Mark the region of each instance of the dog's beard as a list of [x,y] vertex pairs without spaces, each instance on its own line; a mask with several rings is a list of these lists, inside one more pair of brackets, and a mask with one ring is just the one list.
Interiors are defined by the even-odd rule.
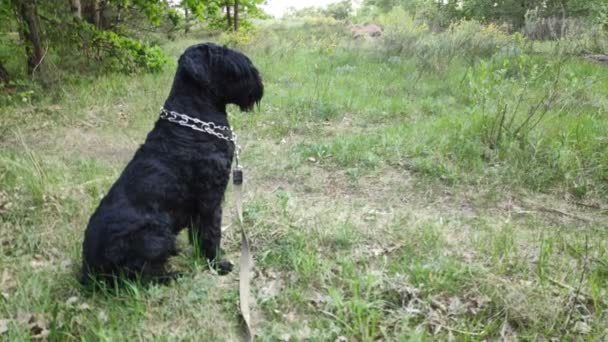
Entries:
[[253,111],[254,108],[257,103],[259,106],[259,103],[254,101],[248,104],[244,105],[240,105],[239,107],[241,111],[248,112]]
[[263,91],[263,85],[259,82],[252,88],[247,97],[242,100],[238,105],[241,110],[247,112],[252,111],[257,105],[259,108],[260,101],[262,97]]

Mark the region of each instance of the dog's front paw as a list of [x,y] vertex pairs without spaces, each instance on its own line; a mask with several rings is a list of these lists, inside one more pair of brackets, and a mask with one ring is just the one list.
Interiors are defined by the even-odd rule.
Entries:
[[233,264],[229,261],[225,259],[218,261],[215,266],[215,268],[219,275],[225,275],[229,273],[233,270]]

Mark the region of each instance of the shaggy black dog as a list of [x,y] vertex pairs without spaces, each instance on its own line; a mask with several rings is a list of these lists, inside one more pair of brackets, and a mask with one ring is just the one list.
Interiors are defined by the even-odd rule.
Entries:
[[[162,279],[167,275],[164,265],[168,258],[177,254],[176,235],[184,228],[189,228],[190,240],[222,275],[232,271],[232,263],[220,259],[221,222],[223,197],[229,179],[235,144],[207,132],[198,131],[161,117],[118,179],[101,202],[88,223],[83,244],[83,265],[82,282],[86,283],[92,278],[105,279],[119,275],[136,276],[146,279]],[[263,97],[263,85],[260,75],[248,57],[231,49],[209,43],[189,47],[180,58],[171,91],[164,105],[165,109],[220,126],[228,126],[223,130],[215,128],[214,132],[231,137],[225,105],[232,103],[239,106],[241,110],[250,111]],[[197,122],[189,119],[188,124]]]

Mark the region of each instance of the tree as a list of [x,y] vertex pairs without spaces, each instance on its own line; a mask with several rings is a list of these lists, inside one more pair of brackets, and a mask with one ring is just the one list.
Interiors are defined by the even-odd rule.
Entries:
[[82,10],[81,1],[79,0],[70,0],[70,5],[71,5],[70,9],[75,19],[80,20],[82,19]]
[[189,33],[191,26],[192,17],[188,8],[184,8],[184,34],[186,35]]
[[5,83],[6,83],[10,80],[10,76],[9,73],[4,66],[1,60],[0,62],[0,84]]
[[24,24],[21,31],[22,36],[26,41],[25,50],[26,48],[27,60],[28,74],[32,75],[34,72],[40,65],[44,56],[41,40],[42,32],[36,6],[33,0],[18,0],[17,3],[18,9]]
[[363,4],[364,7],[374,7],[381,11],[382,12],[387,12],[389,11],[393,8],[397,6],[401,6],[405,8],[407,8],[407,4],[405,2],[407,1],[399,0],[365,0]]
[[433,27],[446,28],[450,23],[464,18],[485,21],[509,23],[513,29],[521,29],[525,23],[526,15],[529,11],[535,11],[542,17],[575,17],[596,15],[602,4],[608,6],[608,0],[364,0],[361,13],[371,14],[386,13],[396,6],[400,6],[414,16],[429,22]]
[[338,20],[342,20],[346,19],[351,15],[352,9],[352,4],[351,0],[344,0],[339,2],[330,4],[327,7],[324,11],[327,15],[332,17]]
[[243,26],[247,27],[251,26],[250,19],[255,18],[263,18],[267,15],[258,7],[266,0],[207,0],[205,11],[203,18],[209,25],[212,28],[227,30],[238,30]]
[[[210,27],[237,30],[244,26],[249,26],[251,18],[265,16],[258,6],[265,0],[64,0],[1,0],[0,5],[0,43],[3,53],[0,65],[0,82],[6,82],[9,78],[18,79],[20,75],[10,75],[26,69],[29,76],[43,69],[46,52],[58,57],[56,66],[60,68],[63,61],[77,62],[81,59],[73,57],[84,56],[86,61],[95,60],[89,65],[99,65],[99,62],[110,69],[126,72],[133,72],[139,70],[158,70],[167,60],[160,48],[130,37],[142,27],[146,30],[150,30],[150,26],[170,23],[174,30],[185,16],[184,32],[188,32],[194,19],[206,21]],[[21,62],[24,68],[9,69]],[[226,22],[225,13],[230,19],[230,23]],[[178,5],[182,10],[176,9]]]
[[226,16],[228,28],[232,28],[233,26],[231,14],[231,7],[227,1],[225,6]]
[[239,27],[239,4],[238,0],[234,0],[234,31],[238,31]]
[[89,4],[87,7],[88,11],[87,16],[88,21],[93,24],[96,28],[100,29],[101,27],[101,19],[102,15],[101,10],[102,7],[100,5],[101,0],[89,0]]

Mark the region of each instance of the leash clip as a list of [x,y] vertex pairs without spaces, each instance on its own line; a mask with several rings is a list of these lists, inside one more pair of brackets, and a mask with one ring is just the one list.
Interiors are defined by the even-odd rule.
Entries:
[[233,171],[233,184],[236,185],[242,185],[243,183],[243,172],[242,167],[237,165],[237,166]]

